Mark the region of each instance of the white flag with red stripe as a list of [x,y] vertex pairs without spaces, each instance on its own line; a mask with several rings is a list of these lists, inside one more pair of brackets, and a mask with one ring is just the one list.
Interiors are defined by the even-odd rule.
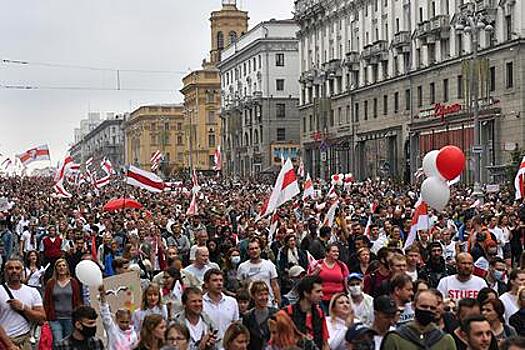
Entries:
[[326,226],[331,228],[333,225],[334,224],[336,211],[339,205],[339,201],[337,199],[330,207],[327,213],[323,222],[323,226]]
[[515,200],[519,200],[525,197],[525,157],[524,157],[519,167],[518,171],[516,175],[514,185],[515,183]]
[[259,217],[263,217],[271,214],[280,206],[300,193],[300,191],[297,179],[292,162],[289,157],[281,169],[273,189],[266,206],[263,207]]
[[313,182],[310,176],[310,174],[307,174],[306,179],[303,185],[303,198],[302,196],[303,201],[304,201],[309,198],[313,197],[315,192],[314,191]]
[[151,171],[155,171],[159,168],[161,160],[162,160],[163,156],[162,152],[159,150],[158,150],[151,156],[150,160],[151,164]]
[[21,162],[25,166],[26,166],[35,161],[50,160],[50,154],[48,144],[42,145],[29,149],[23,153],[16,156]]
[[195,191],[192,196],[192,199],[188,208],[185,215],[192,216],[196,215],[198,211],[197,200],[197,194]]
[[112,164],[110,160],[106,158],[104,158],[101,163],[101,166],[108,176],[115,174]]
[[370,238],[370,233],[372,222],[372,215],[369,215],[365,229],[364,234],[366,237]]
[[74,162],[73,158],[72,156],[68,154],[61,163],[57,172],[54,179],[55,183],[59,182],[63,180],[67,172],[70,167]]
[[302,159],[301,157],[299,166],[298,168],[297,175],[304,179],[305,176],[305,168],[304,163]]
[[213,170],[217,171],[221,171],[222,167],[222,155],[220,145],[218,145],[216,151],[215,149],[214,158],[214,165]]
[[162,192],[165,187],[164,181],[160,177],[155,174],[151,172],[146,171],[132,165],[130,165],[126,175],[127,178],[126,183],[131,185],[145,189],[154,192]]
[[54,185],[53,188],[57,197],[62,198],[71,198],[72,196],[63,186],[63,179],[62,179]]
[[405,242],[404,249],[410,247],[414,242],[416,238],[417,232],[419,230],[429,230],[428,205],[420,197],[415,206],[414,212],[412,216],[410,231],[408,236]]

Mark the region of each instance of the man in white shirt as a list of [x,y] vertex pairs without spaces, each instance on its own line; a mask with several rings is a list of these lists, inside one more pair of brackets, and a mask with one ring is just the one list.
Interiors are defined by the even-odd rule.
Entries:
[[275,305],[278,307],[281,303],[280,287],[278,283],[278,277],[275,265],[271,261],[260,258],[261,250],[260,243],[257,238],[253,238],[249,241],[248,248],[248,254],[251,259],[239,265],[237,273],[237,277],[241,283],[245,283],[246,285],[253,281],[260,280],[264,281],[268,286],[270,290],[269,306],[273,306]]
[[219,342],[223,339],[226,330],[231,323],[239,320],[239,310],[237,302],[235,298],[226,295],[222,292],[223,288],[224,275],[222,271],[218,269],[209,269],[204,276],[204,282],[207,292],[207,293],[203,295],[203,310],[210,318],[218,329],[217,338]]
[[209,250],[205,247],[198,247],[196,251],[195,257],[195,261],[193,263],[182,270],[185,279],[184,281],[185,285],[190,286],[201,288],[204,282],[204,275],[209,269],[214,268],[219,269],[218,264],[209,261]]
[[24,271],[24,263],[18,258],[10,257],[5,264],[5,284],[0,286],[0,324],[4,328],[7,335],[20,349],[30,349],[30,321],[35,322],[41,322],[45,321],[46,317],[41,296],[36,289],[23,284],[21,282]]
[[478,293],[483,288],[488,286],[485,280],[479,277],[473,275],[473,257],[468,253],[459,253],[456,257],[457,274],[445,277],[440,280],[437,288],[442,294],[444,298],[448,298],[455,301],[465,298],[476,298]]
[[511,316],[519,310],[518,301],[518,290],[525,286],[525,270],[519,270],[515,269],[511,271],[509,277],[510,287],[509,291],[501,295],[499,299],[501,300],[504,305],[505,309],[504,318],[506,323],[508,324],[510,316]]

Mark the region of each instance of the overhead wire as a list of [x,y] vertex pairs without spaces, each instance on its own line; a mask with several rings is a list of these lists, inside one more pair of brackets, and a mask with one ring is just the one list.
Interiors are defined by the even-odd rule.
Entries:
[[0,83],[0,89],[23,90],[68,90],[101,91],[131,91],[154,92],[175,92],[176,89],[160,89],[138,88],[134,88],[116,87],[112,88],[88,86],[84,87],[80,86],[48,86],[28,85],[24,85],[10,84]]

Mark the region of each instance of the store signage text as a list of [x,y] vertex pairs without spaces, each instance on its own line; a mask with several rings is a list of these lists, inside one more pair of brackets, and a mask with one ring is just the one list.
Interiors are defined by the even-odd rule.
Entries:
[[434,112],[435,116],[439,116],[442,120],[447,115],[457,113],[461,111],[461,104],[457,103],[447,105],[439,103],[434,104]]

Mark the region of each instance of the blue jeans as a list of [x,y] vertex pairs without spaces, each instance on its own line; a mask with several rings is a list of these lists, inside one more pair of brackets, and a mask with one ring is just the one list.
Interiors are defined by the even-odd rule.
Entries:
[[55,345],[62,340],[70,335],[73,331],[73,327],[72,320],[70,319],[57,319],[57,320],[49,322],[52,331],[53,337],[53,342]]

